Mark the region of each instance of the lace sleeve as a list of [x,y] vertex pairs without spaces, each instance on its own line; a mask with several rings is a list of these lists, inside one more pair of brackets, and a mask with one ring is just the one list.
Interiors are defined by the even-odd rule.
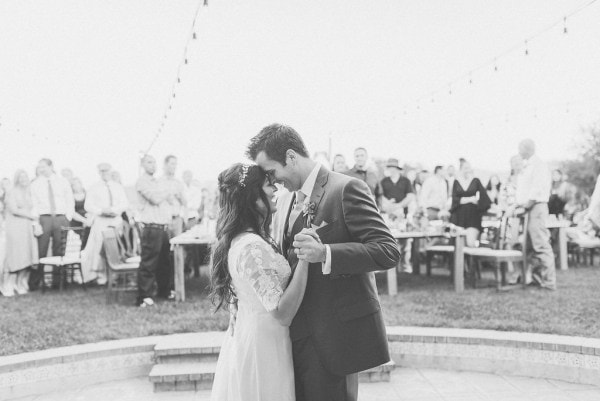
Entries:
[[264,242],[253,242],[245,247],[241,254],[241,259],[238,265],[240,270],[239,273],[242,278],[248,280],[265,309],[270,312],[276,309],[283,292],[282,284],[277,272],[277,265],[276,254],[270,246]]

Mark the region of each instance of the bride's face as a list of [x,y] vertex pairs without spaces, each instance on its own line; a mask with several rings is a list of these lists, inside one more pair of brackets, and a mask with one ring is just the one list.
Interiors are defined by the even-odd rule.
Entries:
[[[271,213],[275,213],[277,208],[276,198],[275,193],[277,190],[276,186],[270,182],[270,181],[267,177],[263,184],[262,189],[270,203],[269,205]],[[256,201],[259,210],[264,214],[268,213],[267,212],[267,207],[260,198]]]

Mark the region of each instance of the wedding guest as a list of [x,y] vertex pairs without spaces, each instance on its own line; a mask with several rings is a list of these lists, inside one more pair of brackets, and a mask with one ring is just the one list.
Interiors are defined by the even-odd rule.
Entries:
[[81,180],[77,177],[75,177],[70,180],[74,198],[75,210],[70,225],[72,227],[80,227],[83,229],[78,233],[81,237],[82,244],[81,245],[83,250],[86,246],[90,231],[91,220],[87,218],[87,213],[85,208],[86,192]]
[[600,174],[596,181],[596,183],[593,192],[590,199],[589,206],[583,215],[584,219],[592,223],[593,227],[596,231],[600,230]]
[[564,209],[568,199],[568,195],[569,185],[566,181],[561,170],[557,169],[552,171],[552,176],[551,191],[548,203],[549,214],[552,214],[558,216],[564,214]]
[[5,267],[10,273],[8,282],[5,286],[6,295],[10,296],[13,291],[21,295],[27,293],[29,289],[28,282],[31,266],[38,264],[38,245],[34,235],[34,224],[39,226],[38,218],[33,209],[33,203],[30,188],[30,181],[25,170],[18,170],[15,174],[13,189],[7,194],[6,236],[6,252]]
[[63,168],[61,171],[61,176],[66,179],[70,184],[74,177],[74,175],[72,169],[68,168]]
[[154,285],[157,284],[157,296],[166,298],[170,296],[172,285],[172,276],[170,258],[170,248],[168,232],[172,219],[172,204],[176,201],[165,184],[164,180],[158,180],[154,175],[156,171],[156,160],[151,155],[145,155],[141,161],[141,166],[144,171],[136,184],[136,190],[138,194],[138,203],[140,207],[140,222],[142,227],[141,242],[141,260],[138,272],[138,297],[137,304],[141,307],[150,307],[154,305]]
[[175,174],[177,169],[178,159],[174,155],[169,155],[164,158],[163,175],[160,180],[162,184],[169,192],[170,196],[168,201],[170,208],[172,218],[171,220],[169,234],[170,238],[178,235],[183,232],[186,207],[186,200],[184,194],[185,189],[183,182],[176,178]]
[[446,179],[448,183],[448,195],[450,199],[452,197],[452,193],[454,182],[456,178],[456,173],[455,166],[453,165],[448,165],[446,169]]
[[135,223],[133,217],[132,203],[122,183],[121,173],[113,169],[110,174],[111,180],[123,187],[127,198],[127,207],[121,214],[122,221],[119,235],[123,242],[124,247],[124,251],[127,257],[139,255],[137,242],[139,242],[138,237],[134,225]]
[[[40,258],[47,256],[51,237],[52,239],[52,255],[56,256],[61,255],[62,233],[61,227],[68,227],[75,211],[74,206],[74,199],[72,189],[70,183],[64,178],[58,175],[54,172],[52,160],[45,158],[39,161],[38,165],[39,177],[31,183],[31,189],[33,205],[34,210],[39,214],[42,232],[38,239],[38,254]],[[41,277],[40,271],[35,274],[34,285],[38,284]]]
[[[383,178],[380,184],[382,191],[381,209],[393,219],[399,218],[403,219],[416,199],[413,188],[408,178],[402,175],[402,168],[400,167],[398,159],[392,158],[387,160],[386,169],[386,173],[387,177]],[[401,262],[400,270],[407,273],[412,272],[411,255],[412,239],[404,239],[398,241],[401,252],[403,256]]]
[[424,181],[419,198],[419,205],[425,210],[427,218],[430,220],[436,220],[441,218],[447,209],[448,195],[448,184],[445,178],[445,173],[443,167],[438,165],[434,169],[434,174]]
[[343,173],[347,172],[349,169],[347,165],[345,157],[341,154],[337,154],[336,156],[335,154],[332,164],[332,171],[336,172]]
[[497,174],[490,175],[490,177],[486,186],[486,190],[492,204],[499,205],[499,200],[502,184]]
[[518,177],[523,169],[523,160],[520,155],[515,155],[511,157],[510,162],[511,169],[510,170],[510,174],[508,178],[501,188],[499,199],[499,209],[502,211],[506,211],[511,207],[516,204],[516,190]]
[[481,232],[482,215],[490,208],[491,202],[485,189],[478,178],[474,177],[474,172],[469,162],[465,159],[461,159],[460,164],[459,173],[453,185],[452,196],[452,205],[450,210],[451,214],[450,222],[466,229],[466,244],[470,247],[475,247]]
[[105,285],[107,281],[106,267],[101,258],[101,252],[103,244],[103,237],[102,232],[113,226],[119,233],[122,222],[121,215],[128,205],[127,197],[122,186],[116,182],[112,180],[111,173],[112,169],[109,163],[100,163],[97,167],[100,178],[100,181],[91,186],[85,201],[85,208],[92,217],[93,222],[91,226],[89,240],[84,250],[82,257],[82,269],[85,282],[89,282],[95,279],[98,285]]
[[519,154],[524,161],[524,168],[518,179],[516,195],[516,202],[518,207],[523,207],[528,215],[528,223],[527,230],[529,242],[531,246],[530,254],[533,261],[532,272],[532,279],[543,288],[551,290],[556,290],[555,260],[550,241],[549,231],[546,227],[546,222],[548,215],[548,202],[551,186],[551,177],[547,166],[535,153],[535,143],[530,139],[525,139],[519,145]]
[[[186,213],[185,230],[189,230],[198,224],[200,220],[200,209],[202,205],[202,199],[203,195],[201,190],[193,178],[193,174],[189,169],[183,172],[182,178],[184,185],[184,196],[187,202],[186,207]],[[185,271],[188,274],[194,273],[198,276],[199,274],[200,258],[200,251],[199,246],[193,245],[186,248]]]
[[372,195],[374,198],[378,207],[381,207],[381,189],[379,185],[379,179],[376,171],[368,167],[368,154],[366,148],[360,147],[354,151],[355,164],[353,168],[344,173],[347,175],[359,179],[366,183],[370,190]]

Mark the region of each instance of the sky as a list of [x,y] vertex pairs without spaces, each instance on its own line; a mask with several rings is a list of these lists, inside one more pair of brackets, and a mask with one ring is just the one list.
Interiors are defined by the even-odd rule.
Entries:
[[[373,157],[397,157],[401,163],[422,163],[426,169],[438,164],[456,164],[459,157],[465,157],[479,170],[508,170],[508,158],[516,152],[518,141],[529,136],[537,142],[539,156],[548,161],[573,157],[582,130],[600,117],[600,0],[567,20],[568,35],[561,25],[528,42],[526,56],[524,40],[590,0],[464,0],[456,1],[258,0],[209,0],[209,6],[200,9],[196,25],[197,39],[189,42],[188,63],[180,69],[181,84],[175,85],[176,98],[170,96],[199,1],[183,0],[1,0],[0,9],[0,176],[11,177],[18,167],[32,172],[40,157],[50,157],[58,168],[71,167],[87,186],[97,179],[94,166],[103,161],[111,163],[130,184],[138,177],[138,158],[149,146],[160,125],[170,99],[172,104],[163,129],[150,152],[160,160],[169,153],[179,156],[180,170],[191,169],[200,180],[211,180],[232,163],[243,160],[246,143],[263,127],[274,122],[289,124],[302,135],[311,153],[327,150],[331,138],[332,153],[343,153],[351,161],[354,148],[364,146]],[[517,44],[518,49],[497,59],[497,72],[492,65],[475,70]],[[465,78],[450,87],[446,84],[465,74]]]

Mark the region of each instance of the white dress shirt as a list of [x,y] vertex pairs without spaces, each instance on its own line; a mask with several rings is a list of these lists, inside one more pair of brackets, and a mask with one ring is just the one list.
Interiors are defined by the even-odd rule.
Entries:
[[201,206],[202,202],[202,192],[200,188],[196,185],[192,184],[188,186],[184,184],[184,196],[187,202],[186,208],[187,210],[187,219],[198,218],[199,216],[199,210]]
[[422,186],[419,201],[420,205],[424,208],[436,208],[440,210],[445,209],[448,198],[448,184],[445,179],[436,175],[433,175],[425,180]]
[[[321,165],[317,162],[315,166],[305,181],[302,187],[299,191],[306,195],[305,200],[306,203],[309,203],[316,181]],[[331,274],[331,251],[329,245],[325,244],[326,250],[326,258],[322,265],[322,274]]]
[[519,175],[517,180],[516,197],[517,204],[524,205],[530,201],[539,202],[548,202],[551,191],[551,177],[550,172],[547,166],[537,155],[533,155],[529,159],[524,161],[524,166],[523,170]]
[[[100,181],[95,184],[89,189],[87,193],[84,207],[87,212],[91,213],[95,216],[101,216],[103,209],[109,209],[120,219],[120,215],[128,208],[128,200],[123,187],[119,184],[113,181]],[[111,195],[112,197],[112,206],[111,203]]]
[[52,214],[51,204],[49,198],[49,183],[52,187],[52,192],[54,196],[55,215],[64,215],[69,220],[71,220],[75,210],[75,203],[71,186],[68,181],[64,178],[53,173],[50,177],[38,176],[31,184],[31,191],[34,210],[40,215],[48,215]]

